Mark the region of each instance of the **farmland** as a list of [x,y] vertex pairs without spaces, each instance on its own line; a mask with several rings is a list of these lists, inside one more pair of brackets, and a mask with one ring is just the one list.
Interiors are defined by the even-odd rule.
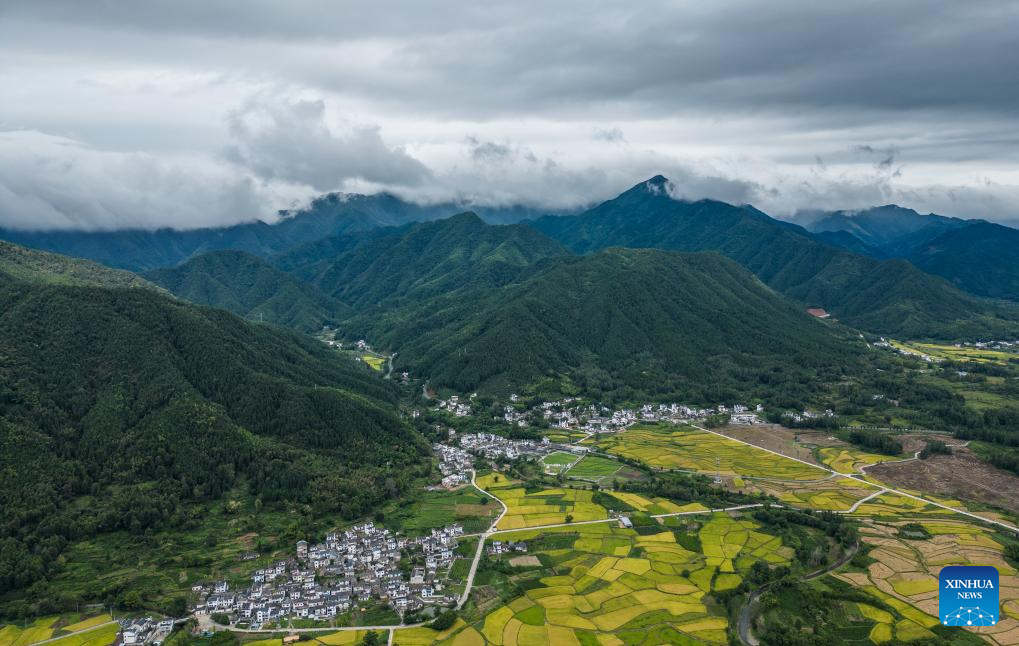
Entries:
[[619,472],[622,466],[619,462],[614,460],[595,456],[586,456],[568,471],[570,477],[600,480],[609,478]]
[[[58,616],[50,616],[37,619],[25,625],[12,624],[0,627],[0,646],[26,646],[40,641],[57,638],[53,643],[59,646],[104,646],[112,642],[116,636],[118,626],[111,624],[107,626],[102,625],[111,621],[111,617],[106,613],[84,618],[76,614]],[[63,634],[67,637],[60,638]],[[84,631],[77,634],[69,634]]]
[[571,465],[578,460],[578,456],[560,451],[544,456],[541,461],[544,466],[547,473],[557,474],[565,470]]
[[802,481],[819,479],[829,476],[826,471],[792,460],[783,458],[754,447],[714,434],[684,426],[638,425],[618,434],[601,439],[596,445],[599,450],[643,463],[655,468],[684,470],[706,474]]
[[494,473],[478,479],[478,485],[498,498],[508,507],[508,511],[498,525],[498,530],[515,529],[568,522],[604,519],[609,517],[605,508],[592,502],[593,492],[585,489],[541,488],[529,492],[520,482],[503,479]]
[[439,528],[455,523],[461,523],[467,532],[473,532],[485,530],[500,510],[496,502],[469,487],[455,491],[436,490],[423,492],[412,498],[407,498],[383,508],[384,525],[394,531],[401,531],[412,536],[420,535],[434,528]]
[[483,614],[474,624],[464,626],[445,643],[507,646],[551,644],[632,644],[680,643],[691,640],[706,643],[726,643],[728,620],[714,596],[737,587],[753,562],[758,559],[774,564],[789,564],[793,552],[778,538],[763,532],[754,521],[715,514],[670,528],[654,523],[626,530],[609,523],[500,534],[501,539],[527,541],[534,545],[542,567],[517,568],[508,576],[492,562],[486,562],[478,576],[478,586],[499,593],[495,596],[488,595]]

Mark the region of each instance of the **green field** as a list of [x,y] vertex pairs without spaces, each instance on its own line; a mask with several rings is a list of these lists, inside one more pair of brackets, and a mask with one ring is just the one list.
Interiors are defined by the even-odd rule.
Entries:
[[412,536],[424,534],[434,528],[440,528],[457,522],[463,525],[467,533],[482,531],[488,528],[492,518],[498,514],[501,509],[497,503],[472,487],[468,486],[455,491],[438,490],[421,492],[418,496],[391,504],[382,509],[383,523],[386,527],[394,531],[401,531]]
[[604,478],[609,477],[615,474],[621,469],[622,465],[617,461],[602,457],[589,455],[585,457],[567,472],[569,476],[581,478]]
[[543,457],[541,461],[544,466],[546,473],[557,474],[564,470],[577,460],[578,456],[574,454],[558,451]]
[[828,476],[826,471],[714,434],[698,430],[688,426],[660,425],[636,425],[621,433],[603,438],[597,444],[599,450],[636,460],[655,468],[685,470],[711,475],[771,478],[782,480],[815,480]]

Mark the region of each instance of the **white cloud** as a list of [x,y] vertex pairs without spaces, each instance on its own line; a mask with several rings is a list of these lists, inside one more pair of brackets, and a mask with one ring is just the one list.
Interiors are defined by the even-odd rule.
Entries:
[[3,226],[24,229],[72,229],[157,228],[161,226],[188,228],[229,224],[261,218],[272,220],[275,216],[273,205],[298,197],[299,192],[287,187],[268,188],[230,166],[203,156],[181,158],[97,150],[74,140],[33,131],[9,131],[0,133],[0,212]]
[[273,102],[260,98],[249,102],[229,115],[229,127],[232,143],[226,151],[229,159],[249,169],[260,178],[307,185],[323,192],[336,190],[344,186],[348,180],[359,180],[394,187],[419,185],[431,175],[427,168],[400,148],[386,146],[377,126],[347,125],[345,132],[334,132],[326,122],[325,103],[321,100],[305,100]]

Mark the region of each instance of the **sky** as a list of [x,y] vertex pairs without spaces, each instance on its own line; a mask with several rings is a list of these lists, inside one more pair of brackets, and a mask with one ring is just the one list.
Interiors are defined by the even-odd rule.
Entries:
[[592,205],[658,173],[671,178],[678,196],[752,204],[779,218],[812,209],[856,209],[891,203],[940,214],[1015,223],[1019,216],[1019,2],[922,0],[818,2],[532,0],[452,2],[268,0],[92,0],[0,0],[0,226],[28,229],[192,228],[276,217],[277,209],[298,207],[316,195],[332,191],[373,193],[384,189],[420,203],[453,200],[479,204],[519,204],[556,210]]

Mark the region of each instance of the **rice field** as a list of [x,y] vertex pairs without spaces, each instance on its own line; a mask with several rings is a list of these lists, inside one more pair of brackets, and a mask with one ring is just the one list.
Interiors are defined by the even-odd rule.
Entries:
[[381,371],[386,361],[386,358],[369,355],[364,355],[362,358],[363,361],[373,369],[377,371]]
[[603,519],[608,518],[607,509],[592,502],[593,492],[588,490],[555,488],[527,492],[519,482],[505,480],[498,474],[489,474],[477,479],[479,486],[500,499],[508,508],[506,515],[499,521],[497,529],[504,530],[555,524],[567,522],[567,515],[573,522]]
[[781,503],[800,508],[831,511],[848,511],[854,503],[878,491],[875,487],[851,478],[836,477],[825,481],[804,483],[757,480],[742,490],[746,491],[759,492],[775,496]]
[[938,344],[914,342],[905,342],[891,341],[893,347],[915,355],[926,355],[937,358],[963,362],[968,361],[982,363],[989,363],[1004,365],[1017,355],[1006,352],[983,348],[959,346],[948,344]]
[[50,642],[51,646],[107,646],[114,643],[117,637],[119,626],[115,624],[110,624],[102,627],[89,629],[83,632],[66,636]]
[[[107,613],[83,619],[78,614],[59,616],[50,616],[37,619],[26,625],[12,624],[0,627],[0,646],[25,646],[64,635],[68,635],[51,643],[61,646],[105,646],[113,642],[119,629],[117,625],[101,626],[112,619]],[[69,635],[77,631],[87,631],[77,635]]]
[[[662,525],[643,528],[640,533],[608,523],[543,530],[527,530],[501,535],[502,539],[533,541],[538,537],[559,536],[555,548],[540,553],[545,568],[526,586],[523,594],[491,608],[477,623],[460,628],[440,643],[510,646],[665,643],[727,644],[727,621],[724,609],[706,598],[710,593],[735,588],[756,558],[779,564],[788,563],[793,551],[777,538],[761,532],[754,522],[716,513],[694,530],[691,539],[704,546],[704,552],[689,549],[677,542],[677,533]],[[398,631],[395,642],[403,644]]]
[[[865,616],[877,622],[871,632],[871,641],[878,643],[895,639],[906,641],[931,637],[930,628],[938,624],[938,574],[942,567],[950,565],[990,565],[997,568],[1001,578],[999,593],[1003,612],[997,625],[976,629],[993,643],[1005,645],[1019,644],[1019,580],[1016,569],[1003,559],[1003,546],[988,528],[953,518],[934,518],[920,513],[901,513],[895,522],[868,523],[861,527],[861,537],[871,548],[867,556],[873,561],[864,572],[844,572],[834,575],[896,610],[903,618],[894,622],[889,614],[876,608],[859,608]],[[899,527],[906,522],[920,523],[932,537],[927,540],[912,540],[899,536]]]
[[598,479],[609,478],[619,472],[622,467],[622,464],[614,460],[597,456],[588,455],[566,472],[572,477],[591,479]]
[[871,453],[854,448],[834,447],[825,447],[817,449],[818,460],[838,473],[849,474],[856,474],[860,468],[884,462],[902,459],[897,457]]
[[635,460],[656,468],[677,469],[727,477],[764,478],[783,480],[816,480],[828,476],[826,471],[721,436],[684,426],[662,425],[638,425],[618,434],[603,438],[596,444],[600,450]]

